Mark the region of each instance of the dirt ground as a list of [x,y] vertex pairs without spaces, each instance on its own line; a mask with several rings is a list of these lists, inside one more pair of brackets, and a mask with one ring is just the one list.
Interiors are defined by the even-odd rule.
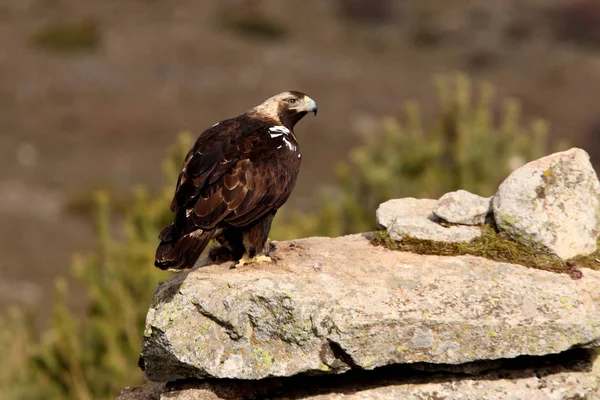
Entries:
[[[196,135],[216,121],[239,114],[274,94],[293,88],[309,94],[319,103],[319,116],[303,120],[296,129],[303,148],[303,169],[289,207],[309,208],[315,189],[330,182],[333,165],[345,157],[349,149],[374,132],[373,122],[384,116],[399,115],[404,101],[414,99],[424,103],[426,118],[434,111],[435,93],[431,80],[435,74],[463,71],[475,79],[484,79],[496,85],[498,97],[515,96],[523,102],[525,116],[541,116],[551,122],[553,139],[564,138],[590,152],[597,165],[600,158],[598,101],[600,88],[600,6],[567,7],[559,1],[392,0],[352,1],[304,0],[298,3],[269,0],[211,2],[186,0],[163,2],[152,0],[3,0],[0,6],[0,248],[0,309],[9,304],[47,304],[54,278],[67,273],[73,251],[85,252],[93,247],[93,233],[88,221],[65,207],[72,198],[100,186],[122,193],[141,183],[156,189],[163,180],[159,162],[179,131],[190,130]],[[93,26],[91,42],[77,50],[52,49],[52,28],[64,23],[81,23]]]

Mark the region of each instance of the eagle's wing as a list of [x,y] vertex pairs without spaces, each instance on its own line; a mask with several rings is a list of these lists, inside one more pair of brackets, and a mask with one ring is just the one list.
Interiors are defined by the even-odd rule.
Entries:
[[261,140],[261,130],[267,130],[270,124],[258,122],[252,123],[241,123],[234,119],[224,121],[202,134],[186,157],[171,206],[172,210],[176,212],[175,227],[179,235],[187,234],[198,229],[212,229],[222,222],[235,226],[246,226],[284,204],[291,192],[296,176],[279,172],[276,163],[269,162],[273,150],[267,141]]
[[[225,120],[202,133],[186,156],[178,178],[175,193],[170,207],[173,212],[188,208],[194,203],[200,189],[206,186],[215,178],[219,179],[224,175],[234,162],[238,160],[235,156],[236,143],[239,136],[234,134],[240,130],[240,123],[234,120]],[[230,152],[230,160],[224,157]]]

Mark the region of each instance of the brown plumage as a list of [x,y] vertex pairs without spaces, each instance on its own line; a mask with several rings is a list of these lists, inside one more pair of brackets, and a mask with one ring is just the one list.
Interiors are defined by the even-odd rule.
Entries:
[[292,91],[282,93],[267,100],[262,104],[237,117],[222,121],[202,133],[186,156],[170,208],[175,214],[174,222],[163,229],[159,236],[161,241],[156,252],[155,265],[162,269],[183,269],[192,267],[211,239],[217,239],[223,246],[211,253],[213,258],[234,260],[251,259],[263,252],[273,218],[280,207],[287,201],[294,187],[299,170],[301,158],[299,145],[293,131],[294,125],[309,112],[317,112],[316,103],[303,93]]

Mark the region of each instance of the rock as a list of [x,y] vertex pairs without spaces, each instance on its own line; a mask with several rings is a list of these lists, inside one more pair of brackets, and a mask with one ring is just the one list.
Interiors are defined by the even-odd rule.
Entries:
[[477,227],[465,226],[457,226],[445,227],[434,222],[426,218],[420,217],[405,217],[396,219],[387,229],[389,236],[395,240],[401,241],[404,235],[408,235],[417,239],[430,240],[441,242],[469,242],[477,237],[481,236],[481,229]]
[[166,387],[166,383],[162,382],[149,382],[146,384],[141,386],[133,387],[128,387],[122,390],[120,395],[116,400],[160,400],[161,394],[165,392]]
[[486,198],[476,195],[464,190],[458,190],[458,191],[447,193],[438,200],[433,210],[434,215],[450,223],[466,225],[481,225],[486,221],[486,217],[491,213],[491,197]]
[[149,382],[142,386],[124,389],[116,400],[208,400],[237,399],[241,400],[250,399],[278,398],[276,395],[284,385],[284,381],[269,379],[271,380],[253,381],[229,380],[222,381],[216,380],[207,381],[191,380],[172,382]]
[[[117,400],[201,400],[264,398],[277,399],[348,400],[391,399],[420,400],[425,399],[484,400],[542,400],[597,399],[599,394],[600,359],[591,351],[580,351],[570,357],[558,356],[540,357],[527,360],[510,360],[505,367],[473,377],[456,374],[424,374],[393,366],[375,370],[324,378],[307,376],[253,381],[197,381],[169,384],[169,388],[150,382],[142,387],[124,391]],[[162,391],[156,394],[156,388],[162,387]],[[150,392],[153,397],[143,395]],[[149,385],[151,389],[144,390]]]
[[270,377],[287,377],[302,373],[315,374],[336,374],[350,370],[368,370],[385,365],[420,363],[456,365],[478,360],[495,360],[520,356],[554,354],[579,346],[586,346],[600,338],[600,272],[586,269],[582,280],[572,280],[569,276],[469,256],[457,257],[426,256],[374,247],[363,234],[337,238],[315,238],[277,243],[274,255],[278,264],[260,264],[229,270],[227,264],[210,266],[175,275],[158,287],[148,314],[142,347],[142,357],[147,379],[159,381],[194,378],[260,379]]
[[481,235],[481,230],[476,227],[445,227],[435,222],[438,218],[433,215],[432,211],[437,202],[436,200],[428,199],[403,198],[390,200],[381,204],[376,212],[377,226],[381,229],[386,228],[390,237],[396,240],[402,240],[403,235],[409,235],[418,239],[431,240],[445,242],[468,242]]
[[378,229],[385,229],[398,218],[403,217],[417,217],[434,218],[432,211],[437,201],[433,199],[419,199],[408,197],[410,198],[392,199],[381,204],[376,211],[376,221]]
[[556,153],[529,163],[514,171],[500,186],[493,200],[494,219],[500,231],[517,241],[555,254],[564,259],[570,258],[580,254],[589,254],[595,251],[599,233],[600,213],[600,183],[585,151],[574,148],[568,151]]
[[544,400],[593,399],[598,392],[598,378],[600,374],[600,361],[595,359],[588,362],[582,362],[572,370],[559,366],[532,369],[514,370],[501,370],[490,372],[474,378],[457,375],[451,376],[438,374],[426,378],[410,380],[406,382],[388,382],[384,385],[365,385],[353,390],[351,384],[343,391],[303,396],[282,396],[281,399],[332,400],[342,399],[346,400],[389,399],[417,400],[428,399],[477,400],[483,399],[490,400]]

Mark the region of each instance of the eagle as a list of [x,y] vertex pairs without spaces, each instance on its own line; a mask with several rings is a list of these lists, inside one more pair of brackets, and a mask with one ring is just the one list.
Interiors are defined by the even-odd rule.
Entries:
[[232,268],[253,262],[272,261],[264,252],[272,221],[278,210],[289,198],[296,182],[301,162],[301,152],[293,128],[309,112],[317,113],[317,106],[314,100],[305,94],[297,91],[287,91],[267,99],[261,104],[236,117],[218,122],[201,134],[185,157],[170,208],[175,213],[173,223],[164,228],[159,235],[160,243],[156,251],[155,266],[161,269],[178,270],[191,268],[213,238],[221,244],[209,252],[210,261],[233,261]]

